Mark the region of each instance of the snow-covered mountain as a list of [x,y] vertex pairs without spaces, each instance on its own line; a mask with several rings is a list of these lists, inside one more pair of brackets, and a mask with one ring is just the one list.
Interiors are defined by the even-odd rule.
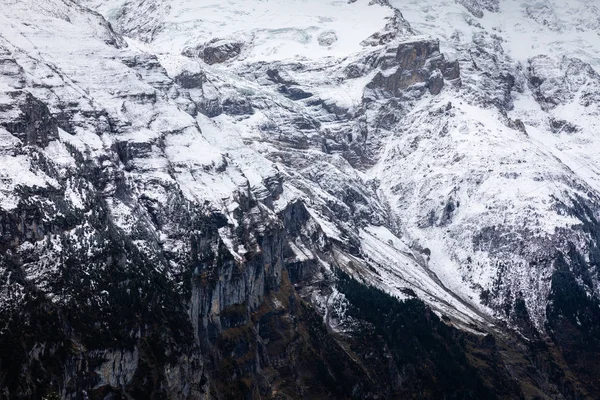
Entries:
[[0,398],[40,398],[54,394],[64,398],[430,398],[593,398],[600,394],[600,208],[599,129],[600,85],[600,7],[592,0],[253,0],[249,1],[117,0],[4,0],[0,18],[0,380]]

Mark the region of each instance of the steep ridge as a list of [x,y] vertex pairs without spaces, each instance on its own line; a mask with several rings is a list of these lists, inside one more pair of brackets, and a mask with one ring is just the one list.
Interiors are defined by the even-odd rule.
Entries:
[[[366,275],[371,283],[401,297],[404,286],[420,291],[443,312],[456,314],[458,319],[467,323],[481,320],[480,311],[464,304],[440,285],[425,266],[420,249],[412,249],[393,234],[395,227],[384,222],[388,219],[387,204],[376,195],[377,185],[364,172],[377,161],[387,130],[371,136],[369,116],[363,103],[373,103],[375,120],[390,112],[378,110],[391,98],[411,103],[429,93],[439,94],[446,80],[450,84],[460,84],[458,65],[445,59],[435,40],[413,34],[403,16],[388,6],[358,2],[349,4],[316,2],[299,14],[294,22],[285,18],[296,3],[282,2],[258,3],[248,11],[240,11],[236,2],[229,6],[200,4],[196,6],[160,2],[128,3],[101,2],[99,9],[113,19],[113,25],[143,42],[129,42],[141,51],[152,51],[172,77],[200,70],[207,76],[202,87],[189,90],[196,100],[199,124],[210,143],[224,152],[255,179],[251,184],[256,191],[268,192],[263,183],[276,169],[284,178],[281,197],[274,205],[278,210],[300,197],[328,237],[343,246],[335,264],[346,268],[348,255],[363,266],[357,270]],[[222,43],[223,62],[204,62],[207,48],[214,54],[214,43]],[[231,32],[202,27],[205,20],[222,29],[239,30],[234,39]],[[320,37],[329,33],[343,39],[324,44]],[[237,24],[223,23],[233,17]],[[239,44],[239,50],[231,47],[234,42]],[[375,266],[367,267],[373,257]],[[362,28],[355,32],[353,23]],[[141,12],[146,7],[154,12]],[[365,14],[370,23],[363,23]],[[344,57],[335,56],[338,50]]]
[[[439,104],[452,101],[454,111],[451,115],[429,116],[423,112],[430,104],[414,111],[397,129],[408,132],[390,143],[376,173],[388,170],[390,178],[404,173],[402,191],[392,189],[397,180],[382,188],[410,236],[427,245],[437,243],[439,261],[430,263],[433,269],[449,281],[457,270],[460,278],[492,294],[490,299],[497,309],[524,293],[524,300],[536,326],[542,329],[556,252],[567,253],[571,242],[586,258],[596,245],[594,237],[580,231],[588,217],[575,215],[580,202],[597,211],[597,187],[594,181],[594,157],[597,104],[593,99],[597,89],[597,50],[600,43],[592,22],[598,19],[597,8],[584,13],[585,1],[558,2],[542,6],[539,2],[504,1],[477,19],[454,2],[391,2],[410,18],[413,28],[436,35],[460,62],[463,86],[460,92],[440,96]],[[589,294],[598,294],[598,282],[588,286]],[[552,13],[555,26],[548,23],[546,13]],[[432,152],[438,155],[433,162],[429,156]],[[407,160],[399,160],[398,154],[404,154]],[[425,126],[426,132],[414,127]],[[543,53],[551,50],[552,56]]]
[[[1,17],[0,177],[0,304],[1,326],[0,397],[10,398],[292,398],[592,398],[599,393],[597,362],[599,353],[597,178],[593,165],[598,89],[594,8],[584,15],[585,1],[545,5],[523,1],[406,2],[268,1],[260,2],[106,1],[33,0],[7,3]],[[534,34],[542,38],[539,46],[523,52],[520,40]],[[550,43],[557,43],[562,59],[543,54]],[[569,15],[593,16],[571,21]]]

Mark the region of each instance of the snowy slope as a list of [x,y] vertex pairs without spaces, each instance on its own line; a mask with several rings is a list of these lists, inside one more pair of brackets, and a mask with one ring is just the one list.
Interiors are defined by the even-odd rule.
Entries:
[[[243,118],[221,114],[209,122],[199,115],[199,124],[215,146],[221,146],[238,166],[246,165],[245,171],[255,168],[260,162],[249,149],[253,149],[275,162],[302,199],[306,198],[318,221],[331,238],[347,243],[349,234],[353,241],[362,241],[364,223],[385,223],[384,203],[380,202],[371,186],[370,177],[348,163],[348,155],[330,154],[323,147],[323,134],[343,135],[344,130],[356,131],[351,136],[361,137],[355,116],[360,110],[365,87],[374,77],[376,70],[352,79],[346,77],[348,68],[380,53],[386,48],[385,39],[379,46],[368,40],[374,33],[392,30],[394,43],[419,41],[422,37],[412,35],[404,21],[393,21],[394,11],[388,7],[361,1],[354,3],[330,2],[316,4],[271,2],[257,3],[248,11],[237,2],[217,5],[200,3],[182,8],[176,3],[169,3],[164,12],[141,16],[137,13],[121,18],[128,8],[139,10],[139,5],[129,3],[121,12],[117,3],[102,3],[100,8],[119,29],[146,43],[139,46],[156,53],[171,75],[178,74],[190,60],[179,53],[215,38],[233,38],[243,41],[243,53],[222,65],[202,65],[209,77],[207,87],[213,84],[221,97],[232,98],[247,97],[256,109]],[[426,290],[428,299],[442,312],[453,314],[453,308],[459,308],[458,318],[480,318],[477,313],[467,308],[429,275],[408,250],[409,257],[400,253],[377,260],[377,244],[365,241],[359,245],[367,258],[375,257],[374,262],[382,268],[386,263],[398,264],[398,268],[411,283],[407,285],[396,282],[399,278],[367,278],[371,283],[402,297],[401,287],[409,287]],[[281,89],[261,76],[266,60],[286,73],[283,79],[311,92],[308,101],[317,98],[333,110],[320,111],[318,106],[311,109],[281,93]],[[297,38],[270,33],[262,36],[265,21],[274,21],[287,27],[286,31],[309,32],[303,49],[297,46]],[[317,23],[323,29],[330,29],[340,40],[329,46],[318,45],[319,31],[313,32],[311,26]],[[294,129],[294,114],[306,115],[309,128]],[[348,205],[347,197],[357,190],[360,194],[359,204]],[[296,140],[309,143],[307,150],[298,152]],[[289,68],[300,61],[309,63],[307,67]],[[276,137],[270,132],[272,123],[278,125]],[[233,15],[240,20],[240,24],[228,24]],[[190,27],[195,27],[193,35],[181,34]],[[186,19],[184,23],[175,23],[182,14]],[[375,149],[368,152],[378,153],[377,145],[368,145]],[[151,38],[144,33],[149,30],[154,32]],[[138,18],[149,18],[143,24]],[[361,29],[357,29],[355,22],[360,22]],[[260,186],[260,175],[256,183]]]
[[[565,371],[593,384],[595,375],[585,376],[597,353],[591,350],[582,367],[568,357],[595,340],[600,324],[600,182],[598,120],[600,101],[600,11],[594,1],[472,0],[254,0],[250,1],[116,0],[29,0],[4,2],[0,15],[0,311],[6,322],[0,333],[28,355],[23,388],[57,386],[52,382],[30,383],[38,365],[51,366],[60,342],[69,348],[67,366],[59,365],[62,391],[73,397],[80,387],[165,394],[168,398],[204,398],[205,372],[213,379],[221,360],[240,362],[230,374],[272,388],[268,370],[289,362],[306,342],[276,342],[291,332],[294,339],[312,317],[296,300],[323,317],[328,340],[364,371],[374,357],[370,347],[364,360],[351,352],[353,336],[365,328],[345,313],[352,306],[340,289],[340,270],[399,299],[421,298],[442,319],[440,331],[470,340],[470,345],[488,347],[489,332],[516,353],[491,354],[488,361],[512,372],[525,370],[539,393],[570,393],[570,385],[549,378],[542,357],[522,350],[542,339],[565,351]],[[146,367],[160,378],[153,389],[139,375]],[[35,331],[44,341],[27,342],[19,333]],[[274,361],[262,357],[273,338]],[[94,376],[80,385],[82,370]],[[154,364],[156,347],[163,362]]]
[[326,2],[314,0],[296,1],[273,0],[249,3],[241,1],[218,2],[204,1],[190,3],[185,1],[163,2],[146,2],[145,6],[151,11],[145,18],[151,19],[151,24],[160,24],[161,28],[155,31],[155,25],[138,26],[133,17],[128,21],[120,16],[129,9],[135,9],[134,15],[137,19],[140,8],[136,3],[116,2],[99,2],[98,10],[116,23],[118,29],[121,23],[125,31],[144,40],[151,40],[157,51],[178,52],[216,38],[242,40],[245,44],[241,59],[249,61],[270,61],[301,58],[342,57],[361,50],[360,42],[379,30],[385,19],[393,14],[389,8],[369,6],[368,1],[360,1],[353,4],[335,0]]
[[[75,12],[72,3],[56,2],[14,2],[3,15],[2,43],[13,70],[1,80],[6,91],[24,89],[48,104],[52,115],[68,110],[76,123],[58,127],[58,133],[42,151],[60,169],[74,167],[63,146],[74,146],[124,178],[139,197],[167,207],[173,187],[189,201],[228,216],[229,228],[218,230],[221,238],[237,261],[248,251],[238,236],[240,206],[248,196],[260,203],[261,210],[273,220],[299,200],[329,241],[335,244],[337,253],[327,255],[295,243],[296,257],[347,270],[364,280],[402,298],[408,287],[440,313],[448,314],[465,324],[472,322],[485,326],[491,316],[511,320],[500,312],[502,305],[523,296],[536,327],[543,326],[555,251],[566,251],[570,242],[588,258],[591,233],[576,227],[586,223],[573,210],[579,202],[596,211],[600,181],[593,164],[599,144],[596,138],[599,36],[597,8],[583,1],[546,3],[511,0],[506,2],[302,1],[216,2],[83,0],[78,3],[98,11],[112,24],[117,34],[97,14]],[[15,187],[65,187],[34,167],[26,154],[2,164],[4,210],[16,207]],[[126,232],[135,233],[138,201],[111,195],[119,188],[107,187],[106,193],[114,222]],[[73,207],[80,207],[84,200],[71,188],[64,188]],[[3,148],[11,149],[15,138],[4,133]],[[173,248],[184,248],[167,234],[164,240]],[[598,294],[598,279],[585,289]],[[94,120],[82,115],[82,109],[96,114]]]
[[[538,326],[544,322],[545,303],[542,299],[548,295],[552,268],[529,267],[534,260],[544,259],[573,241],[586,253],[588,245],[577,233],[565,234],[582,222],[560,207],[578,196],[597,204],[597,200],[598,102],[593,99],[598,89],[598,53],[600,38],[597,32],[598,8],[586,1],[552,2],[502,1],[494,12],[485,11],[480,19],[455,2],[391,2],[392,6],[399,8],[415,30],[440,38],[442,50],[461,60],[462,90],[434,103],[424,103],[400,128],[406,133],[390,142],[373,174],[386,177],[382,189],[409,235],[433,250],[431,268],[455,289],[464,280],[476,288],[522,293]],[[431,120],[423,111],[441,106],[452,101],[451,115]],[[511,276],[505,287],[498,289],[500,274]],[[502,238],[495,243],[481,243],[492,240],[496,230]],[[508,264],[507,272],[499,272],[498,262]],[[597,293],[597,283],[588,289]],[[545,81],[539,89],[536,79]],[[393,189],[401,181],[402,190]],[[523,122],[523,130],[515,121]]]
[[[346,260],[353,259],[360,268],[355,275],[402,298],[405,288],[415,289],[441,313],[456,313],[458,320],[467,323],[481,321],[480,313],[446,290],[424,267],[421,255],[403,244],[403,250],[380,254],[388,245],[390,231],[382,238],[368,232],[374,225],[382,229],[388,214],[368,176],[355,164],[369,162],[373,150],[361,155],[361,123],[358,115],[364,89],[378,70],[368,70],[372,57],[382,57],[390,41],[373,35],[379,32],[393,32],[394,47],[420,39],[406,39],[407,27],[389,7],[361,1],[355,3],[331,2],[315,5],[298,2],[292,31],[278,32],[289,25],[289,3],[269,2],[242,13],[242,3],[231,2],[228,6],[197,3],[193,10],[178,4],[155,3],[158,12],[147,13],[141,4],[134,15],[119,10],[120,3],[101,4],[115,25],[133,37],[122,39],[99,16],[58,0],[51,2],[11,2],[3,16],[2,40],[7,56],[6,65],[13,65],[14,73],[6,78],[8,89],[28,93],[48,105],[48,112],[63,119],[41,149],[3,163],[2,209],[9,211],[20,205],[15,189],[53,188],[64,193],[64,199],[73,210],[86,211],[95,195],[69,178],[78,168],[70,146],[88,157],[91,164],[118,180],[101,188],[114,224],[132,237],[142,253],[156,251],[139,229],[152,218],[144,209],[171,209],[175,189],[186,201],[227,216],[230,227],[219,229],[219,236],[233,257],[240,262],[249,250],[238,230],[252,218],[239,214],[248,195],[259,202],[267,223],[300,199],[329,240],[337,243],[339,254],[316,254],[315,249],[298,247],[299,256],[317,260],[329,271],[334,267],[348,269]],[[213,34],[244,39],[244,50],[232,66],[212,65],[179,54],[187,48],[213,39]],[[180,228],[156,220],[148,230],[168,251],[181,252],[189,246],[181,236]],[[311,91],[304,102],[283,91],[273,80],[298,82],[287,86]],[[45,287],[43,270],[33,262],[27,278]],[[31,162],[40,157],[48,160],[59,175]],[[281,71],[276,78],[269,78],[265,59]],[[9,153],[18,144],[12,135],[4,135]],[[347,78],[349,68],[364,68],[357,77]],[[206,107],[216,102],[219,115],[212,115]],[[358,147],[341,150],[354,136]],[[324,45],[319,39],[323,33],[334,40]],[[154,31],[151,41],[138,28]],[[207,29],[189,37],[199,24]],[[266,30],[276,18],[282,26]],[[373,277],[365,272],[373,268],[381,270]],[[301,59],[306,59],[307,66],[293,67]],[[184,266],[171,263],[175,274]],[[133,191],[125,196],[123,184]],[[239,24],[224,23],[238,17]],[[4,114],[4,122],[15,116]],[[59,296],[55,301],[70,301]]]
[[[438,283],[438,297],[458,299],[481,312],[511,319],[497,312],[522,294],[537,328],[543,326],[555,252],[566,250],[570,241],[587,254],[591,246],[577,227],[583,222],[569,210],[580,200],[597,205],[598,178],[595,169],[597,105],[594,95],[597,88],[598,10],[586,1],[546,3],[512,0],[500,2],[396,1],[387,2],[301,2],[211,3],[88,1],[121,32],[138,41],[138,47],[156,54],[171,76],[198,67],[208,75],[202,94],[220,103],[242,99],[252,107],[218,114],[209,122],[199,117],[212,145],[226,152],[237,164],[274,162],[296,195],[303,198],[330,237],[360,248],[368,259],[383,249],[369,242],[364,226],[384,226],[414,252],[411,273],[421,277],[424,266]],[[392,71],[381,62],[388,49],[429,38],[440,41],[441,52],[460,63],[461,86],[449,85],[438,95],[422,94],[417,83],[400,95],[372,90],[379,68],[387,77]],[[206,58],[206,47],[217,47],[237,42],[240,47],[220,47],[226,54],[222,63]],[[394,278],[369,278],[373,283],[401,296]],[[415,280],[411,286],[432,291],[425,278]],[[573,77],[557,89],[549,82],[562,82],[564,76]],[[389,254],[377,264],[395,263]],[[400,107],[393,97],[405,97]],[[587,289],[597,294],[597,282]]]

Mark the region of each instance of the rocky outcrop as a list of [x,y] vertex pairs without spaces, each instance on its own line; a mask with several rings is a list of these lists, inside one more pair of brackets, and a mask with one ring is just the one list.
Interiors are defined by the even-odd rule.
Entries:
[[[362,44],[373,46],[384,45],[394,41],[402,37],[413,35],[414,33],[409,23],[404,18],[400,10],[396,9],[393,9],[394,15],[389,18],[387,23],[384,28],[363,41]],[[377,2],[384,6],[390,7],[388,0],[382,0]]]
[[26,145],[37,145],[45,148],[51,141],[58,138],[58,124],[55,118],[51,114],[46,105],[31,94],[27,92],[16,93],[12,92],[11,96],[16,99],[12,106],[4,108],[4,116],[0,120],[0,125],[18,138]]
[[545,110],[551,110],[561,105],[574,101],[585,107],[596,105],[600,104],[600,97],[597,92],[600,87],[600,75],[588,64],[579,59],[563,57],[560,61],[547,56],[538,56],[529,60],[528,71],[528,82],[536,98]]
[[459,66],[457,62],[447,62],[444,57],[439,51],[439,43],[435,41],[402,42],[396,47],[390,47],[374,61],[374,66],[381,69],[366,87],[380,93],[381,96],[388,96],[401,97],[406,90],[420,92],[428,89],[431,94],[439,94],[444,86],[444,78],[448,80],[457,80],[460,76]]
[[178,75],[173,78],[173,79],[178,85],[185,89],[202,89],[203,84],[206,79],[205,73],[200,72],[195,72],[183,71]]
[[244,44],[241,42],[229,39],[220,39],[216,38],[195,48],[184,49],[183,54],[187,56],[200,58],[209,65],[222,63],[231,60],[240,55]]
[[279,89],[279,91],[292,100],[303,100],[309,98],[313,96],[313,94],[304,90],[301,88],[292,86],[288,87],[284,85],[282,85]]

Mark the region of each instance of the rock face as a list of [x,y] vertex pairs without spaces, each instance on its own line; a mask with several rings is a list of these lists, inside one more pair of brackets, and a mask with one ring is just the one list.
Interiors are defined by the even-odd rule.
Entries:
[[436,95],[440,93],[444,85],[444,78],[451,80],[457,80],[460,76],[459,66],[457,62],[446,62],[445,58],[439,51],[439,43],[435,41],[419,41],[411,43],[402,43],[396,48],[391,48],[375,60],[374,66],[382,69],[367,86],[366,88],[383,91],[382,97],[400,97],[408,91],[428,89],[430,93]]
[[209,65],[220,63],[230,60],[238,56],[242,52],[243,43],[231,40],[223,39],[214,39],[209,42],[200,46],[199,48],[193,49],[185,49],[183,54],[187,56],[195,56],[200,58]]
[[20,97],[15,103],[17,110],[7,108],[3,125],[5,129],[19,139],[26,145],[38,145],[45,148],[51,141],[58,138],[58,125],[56,120],[50,113],[46,105],[27,92],[11,94],[11,96]]
[[[176,0],[79,0],[40,0],[5,3],[0,14],[0,281],[0,399],[78,399],[155,398],[182,399],[336,398],[575,399],[600,397],[600,305],[600,176],[595,167],[600,89],[595,40],[563,40],[567,37],[596,38],[598,11],[577,0],[562,4],[519,1],[513,6],[496,1],[272,1],[230,2],[212,6]],[[521,41],[535,35],[537,41],[524,52]]]

